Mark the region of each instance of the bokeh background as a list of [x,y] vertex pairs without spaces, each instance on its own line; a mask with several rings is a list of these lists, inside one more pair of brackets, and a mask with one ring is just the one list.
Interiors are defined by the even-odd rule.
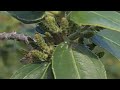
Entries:
[[[0,79],[9,79],[13,73],[15,73],[17,70],[18,69],[24,65],[20,63],[20,59],[21,59],[23,55],[20,50],[23,49],[28,49],[26,45],[24,43],[16,41],[17,40],[3,40],[5,41],[0,41]],[[35,25],[31,24],[27,25],[29,24],[24,24],[12,17],[6,12],[4,11],[0,11],[0,32],[9,32],[16,31],[18,33],[25,33],[23,34],[28,35],[32,37],[34,36],[35,31],[34,29]],[[106,53],[102,59],[101,57],[101,60],[105,66],[106,72],[107,70],[107,75],[109,79],[120,79],[120,61],[116,59],[116,58],[106,51]]]
[[[3,40],[5,41],[0,41],[0,79],[9,79],[13,73],[15,73],[17,69],[18,69],[23,66],[20,62],[21,57],[22,59],[23,54],[21,52],[22,48],[23,49],[27,50],[28,49],[26,45],[24,43],[16,41],[17,40]],[[29,24],[29,25],[21,23],[21,22],[10,16],[7,12],[3,11],[0,11],[0,32],[11,32],[16,31],[18,33],[25,33],[23,34],[28,35],[32,37],[33,37],[33,36],[35,32],[34,27],[36,26],[34,25]]]

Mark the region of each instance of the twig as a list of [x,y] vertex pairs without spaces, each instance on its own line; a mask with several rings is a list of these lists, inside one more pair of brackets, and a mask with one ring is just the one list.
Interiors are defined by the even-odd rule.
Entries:
[[81,29],[78,30],[74,33],[68,36],[68,37],[70,40],[74,40],[81,36],[83,37],[83,31],[87,30],[90,26],[82,26]]
[[[4,32],[2,33],[0,33],[0,40],[14,40],[21,41],[27,44],[29,44],[29,40],[27,39],[32,38],[23,34],[17,34],[16,32],[12,32],[8,33]],[[33,39],[33,41],[34,41],[34,40]]]

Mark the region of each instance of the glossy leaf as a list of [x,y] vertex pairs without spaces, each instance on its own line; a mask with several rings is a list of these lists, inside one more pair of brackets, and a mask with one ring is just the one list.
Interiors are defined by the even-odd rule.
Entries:
[[94,36],[92,37],[92,41],[96,44],[100,46],[108,51],[112,54],[117,58],[120,60],[120,32],[110,30],[104,29],[106,30],[103,30],[99,32]]
[[120,13],[119,13],[115,11],[74,11],[72,12],[71,12],[70,16],[70,20],[74,21],[76,24],[81,25],[89,25],[98,26],[106,28],[113,30],[120,31]]
[[53,76],[51,70],[49,69],[50,67],[49,68],[50,64],[51,63],[43,63],[39,64],[31,64],[25,65],[21,68],[19,70],[18,69],[16,73],[12,75],[11,79],[48,79],[53,78]]
[[52,73],[51,63],[43,77],[41,78],[46,79],[54,79],[53,72]]
[[40,21],[43,16],[45,12],[43,11],[8,11],[8,14],[9,12],[12,16],[21,21],[24,23],[28,24],[40,22]]
[[57,79],[88,79],[86,78],[91,79],[98,79],[102,78],[105,79],[106,77],[106,73],[103,65],[97,57],[96,55],[95,55],[85,47],[84,46],[72,45],[76,48],[74,50],[70,48],[69,48],[67,44],[66,44],[63,43],[59,45],[56,49],[53,55],[52,62],[52,66],[54,77]]

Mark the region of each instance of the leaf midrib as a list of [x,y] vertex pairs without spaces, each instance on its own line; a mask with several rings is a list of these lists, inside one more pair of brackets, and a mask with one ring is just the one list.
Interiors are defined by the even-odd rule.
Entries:
[[[112,19],[111,17],[108,16],[108,17],[110,20],[116,20],[116,22],[120,23],[120,20],[117,19],[117,18]],[[118,14],[120,18],[120,13],[117,12],[116,11],[112,11],[112,12],[114,12],[114,14]],[[101,15],[103,15],[102,13]],[[95,11],[97,13],[98,11],[97,12]],[[109,12],[109,11],[108,12]],[[111,12],[111,11],[110,11]]]
[[25,75],[23,78],[24,79],[35,70],[39,68],[40,67],[42,66],[39,66],[35,68]]
[[79,80],[80,78],[79,71],[77,66],[76,61],[74,57],[72,49],[71,50],[70,52],[73,59],[72,59],[77,73]]
[[110,42],[114,42],[113,43],[120,47],[120,45],[115,42],[111,40],[106,37],[99,34],[96,34],[99,36],[105,39]]
[[[98,76],[102,77],[101,73],[100,73],[98,68],[96,68],[96,70],[98,74]],[[99,60],[100,60],[97,55],[96,55],[88,49],[88,51],[89,51]],[[91,59],[90,59],[94,65],[96,67],[95,61],[94,63]],[[101,63],[100,61],[99,63]]]
[[[53,67],[54,64],[53,61],[54,56],[52,58],[52,69],[55,80],[57,78],[56,75],[55,71]],[[62,52],[60,56],[60,60],[63,54],[64,50],[62,50]],[[55,52],[52,54],[54,55]],[[57,49],[56,47],[55,51],[56,49]]]
[[[11,76],[11,78],[14,77],[15,74],[18,73],[20,72],[17,72],[21,70],[25,67],[27,66],[25,64],[23,67],[22,67]],[[27,67],[29,67],[30,64],[28,64]]]
[[[119,31],[119,30],[113,27],[114,28],[100,24],[96,24],[84,23],[80,23],[83,25],[89,25],[98,26],[106,28],[113,30]],[[111,21],[116,24],[119,25],[117,22],[114,22],[110,19],[99,14],[95,13],[95,11],[88,11],[98,15],[99,16],[100,16],[110,21]],[[74,21],[72,18],[70,19],[73,21]],[[78,23],[77,22],[77,24],[78,24]],[[117,26],[117,28],[118,28],[118,27]]]
[[119,25],[118,23],[105,16],[102,15],[94,11],[88,11],[93,13],[104,18],[110,21],[111,21],[116,24]]
[[[101,77],[101,73],[100,73],[98,68],[95,67],[97,67],[95,63],[91,60],[91,57],[90,59],[88,55],[88,57],[89,59],[94,66],[97,73],[98,74],[96,75]],[[93,54],[95,55],[97,59],[98,59],[96,55],[88,49],[86,50],[88,50]],[[86,56],[85,55],[85,57],[86,57]],[[80,63],[79,62],[79,64],[80,64]]]
[[49,63],[45,69],[41,77],[41,79],[44,79],[44,77],[51,63]]

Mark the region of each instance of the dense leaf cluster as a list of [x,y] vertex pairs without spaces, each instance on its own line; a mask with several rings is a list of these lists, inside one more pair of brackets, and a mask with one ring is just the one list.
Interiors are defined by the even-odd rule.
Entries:
[[[21,58],[22,62],[23,63],[28,65],[25,65],[16,72],[11,78],[18,78],[31,79],[29,78],[38,79],[91,79],[105,79],[107,78],[106,73],[104,66],[100,60],[104,55],[105,51],[106,50],[112,54],[118,59],[120,58],[120,54],[119,56],[120,51],[119,47],[120,43],[119,30],[120,32],[120,15],[118,12],[114,11],[73,11],[69,12],[65,11],[8,11],[11,15],[20,21],[26,24],[36,24],[36,29],[35,27],[36,33],[33,38],[35,42],[31,41],[31,39],[29,40],[30,44],[31,47],[29,51],[27,51],[22,59]],[[98,52],[97,51],[96,53],[94,49],[95,47],[102,48],[105,50]]]

